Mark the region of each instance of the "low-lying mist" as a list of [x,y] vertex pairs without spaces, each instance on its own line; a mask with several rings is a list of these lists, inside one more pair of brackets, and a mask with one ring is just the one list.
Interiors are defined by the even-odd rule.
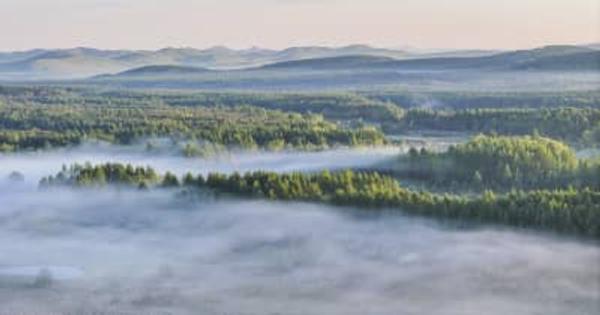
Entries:
[[[41,153],[0,155],[0,315],[29,314],[467,314],[597,314],[600,309],[600,249],[597,243],[518,230],[483,227],[462,228],[418,218],[313,204],[183,197],[172,191],[36,189],[38,177],[55,173],[63,163],[117,161],[152,166],[161,171],[225,172],[264,169],[279,171],[368,166],[397,154],[396,150],[343,150],[308,153],[242,153],[225,158],[189,159],[173,156],[145,154],[128,148],[85,146],[75,149]],[[11,180],[6,177],[13,169],[24,173],[25,182]]]
[[389,159],[401,152],[401,148],[391,147],[367,148],[344,148],[321,151],[309,152],[282,151],[278,152],[250,151],[225,152],[212,156],[204,157],[186,158],[177,151],[171,152],[147,152],[143,145],[129,146],[121,146],[102,143],[86,143],[82,145],[67,149],[22,153],[0,154],[0,178],[6,178],[12,171],[17,171],[25,175],[25,181],[31,185],[36,185],[41,178],[55,173],[64,165],[89,162],[95,164],[110,162],[128,163],[143,166],[150,166],[160,172],[171,171],[178,175],[188,172],[195,174],[206,174],[210,172],[231,173],[236,171],[241,173],[249,171],[259,170],[283,172],[296,171],[317,171],[325,169],[340,169],[356,167],[366,167]]
[[328,314],[592,314],[597,312],[600,293],[597,245],[533,234],[487,228],[462,230],[400,215],[376,215],[312,204],[251,201],[201,201],[178,200],[171,191],[60,190],[32,191],[6,188],[1,192],[0,219],[0,314]]

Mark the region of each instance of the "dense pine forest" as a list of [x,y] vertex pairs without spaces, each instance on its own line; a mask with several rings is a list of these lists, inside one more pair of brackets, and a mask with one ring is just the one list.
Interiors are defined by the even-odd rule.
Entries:
[[52,176],[43,178],[39,184],[44,188],[51,188],[55,186],[88,187],[100,187],[112,184],[146,189],[151,185],[170,188],[182,186],[195,189],[209,189],[221,193],[227,193],[239,196],[267,198],[274,200],[293,200],[326,202],[338,205],[363,206],[372,209],[394,209],[411,214],[486,223],[503,224],[520,227],[529,227],[582,235],[596,238],[600,237],[600,192],[587,188],[580,189],[515,191],[498,195],[488,190],[479,195],[469,195],[437,194],[421,191],[414,191],[403,187],[394,178],[374,172],[354,172],[350,170],[335,172],[324,171],[316,174],[310,174],[298,172],[283,174],[269,172],[235,173],[230,175],[211,173],[206,176],[187,174],[180,180],[174,175],[168,172],[159,178],[153,169],[119,164],[106,164],[102,165],[73,165]]
[[[146,138],[159,137],[168,137],[176,139],[205,141],[213,144],[251,149],[256,148],[281,149],[290,147],[303,149],[324,148],[332,146],[379,145],[385,143],[384,134],[371,127],[349,128],[324,120],[320,115],[289,113],[246,106],[234,108],[204,107],[133,106],[129,107],[110,106],[9,104],[0,106],[0,151],[15,151],[29,149],[39,149],[78,144],[85,140],[101,140],[121,144],[129,144]],[[194,149],[189,147],[185,153],[192,154]]]
[[[544,96],[512,95],[511,103],[523,97],[533,103],[524,107],[492,107],[471,108],[478,98],[472,95],[442,95],[446,99],[462,97],[471,103],[463,108],[452,105],[436,109],[426,109],[395,103],[400,99],[384,92],[380,95],[355,93],[306,94],[190,93],[96,91],[92,89],[45,87],[5,87],[0,89],[0,151],[35,150],[76,145],[88,140],[99,140],[125,145],[148,139],[165,137],[187,143],[181,152],[187,156],[203,155],[206,145],[252,149],[320,149],[342,146],[382,145],[391,143],[383,132],[393,135],[426,131],[480,133],[480,135],[442,151],[413,148],[386,164],[355,171],[306,173],[279,173],[260,171],[244,174],[235,173],[228,175],[211,172],[207,177],[189,174],[180,178],[169,172],[160,175],[151,168],[113,163],[98,165],[74,165],[40,181],[43,188],[59,185],[93,187],[121,185],[144,189],[155,187],[192,187],[235,195],[282,200],[316,201],[344,205],[358,205],[370,208],[396,208],[408,213],[518,226],[526,226],[598,237],[598,192],[600,188],[600,161],[577,157],[574,148],[592,148],[598,145],[600,137],[600,109],[585,106],[596,98],[594,93],[549,94]],[[482,97],[481,102],[489,102],[492,96]],[[549,101],[557,106],[546,106]]]
[[[0,125],[2,129],[0,145],[4,151],[26,148],[41,148],[45,145],[60,146],[76,143],[87,137],[125,144],[139,137],[176,135],[206,140],[219,144],[247,147],[315,146],[320,147],[327,145],[380,144],[382,136],[373,130],[361,129],[366,125],[374,126],[389,134],[426,131],[430,130],[507,135],[528,135],[535,134],[565,141],[576,147],[597,147],[600,143],[600,110],[596,105],[600,97],[597,91],[502,93],[425,92],[421,93],[400,92],[272,93],[224,92],[160,92],[120,90],[103,90],[90,88],[41,86],[37,87],[0,86]],[[53,119],[57,122],[49,123],[43,120]],[[286,117],[286,113],[301,114]],[[297,131],[301,127],[307,131]]]
[[[43,187],[61,186],[82,187],[100,187],[108,185],[118,185],[146,189],[150,187],[185,187],[197,189],[209,189],[220,193],[277,200],[293,200],[323,202],[379,209],[397,209],[406,213],[452,219],[545,229],[600,238],[600,180],[600,162],[578,159],[568,146],[558,141],[538,136],[510,137],[500,136],[478,136],[466,143],[450,147],[447,152],[437,153],[413,149],[397,161],[404,169],[404,173],[397,170],[393,173],[397,178],[374,171],[351,171],[309,173],[295,172],[285,174],[260,171],[244,174],[234,173],[230,175],[211,173],[206,176],[189,174],[179,178],[168,172],[160,177],[153,169],[119,164],[89,165],[74,165],[53,176],[43,178],[39,184]],[[401,185],[403,177],[410,178],[416,177],[453,188],[457,182],[477,193],[462,194],[450,191],[444,194],[406,188]]]
[[579,159],[569,146],[559,141],[537,136],[488,136],[480,135],[463,144],[451,146],[447,151],[441,152],[411,149],[407,155],[402,155],[390,168],[392,173],[402,178],[417,179],[436,186],[477,190],[489,188],[508,190],[515,188],[546,188],[561,189],[571,186],[600,188],[600,161],[596,159]]
[[530,135],[535,133],[549,137],[566,141],[581,146],[596,146],[600,144],[600,109],[592,108],[558,107],[560,108],[487,108],[456,110],[435,110],[415,109],[406,111],[400,123],[394,126],[387,126],[391,130],[395,129],[400,131],[413,130],[435,130],[501,134],[506,135]]

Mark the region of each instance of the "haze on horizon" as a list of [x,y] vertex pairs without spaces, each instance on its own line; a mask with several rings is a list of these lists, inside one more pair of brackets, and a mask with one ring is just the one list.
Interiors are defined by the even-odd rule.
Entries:
[[501,2],[489,0],[408,0],[404,1],[390,0],[174,0],[167,1],[153,0],[3,0],[0,16],[0,50],[7,51],[37,48],[63,48],[84,46],[111,49],[156,49],[166,47],[195,47],[199,48],[221,45],[236,48],[246,48],[254,46],[279,49],[292,46],[318,45],[337,46],[359,43],[382,47],[400,48],[405,47],[460,49],[476,48],[483,49],[520,49],[555,44],[582,44],[600,41],[600,3],[596,0],[505,0]]

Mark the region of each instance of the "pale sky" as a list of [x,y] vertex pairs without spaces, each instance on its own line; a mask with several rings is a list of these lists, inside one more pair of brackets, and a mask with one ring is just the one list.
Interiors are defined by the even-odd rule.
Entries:
[[255,46],[270,48],[310,45],[322,45],[335,46],[360,43],[383,47],[415,46],[422,48],[465,48],[502,49],[526,48],[551,44],[566,44],[600,42],[600,0],[0,0],[0,50],[21,50],[33,48],[62,48],[85,46],[101,48],[154,49],[170,46],[204,48],[217,45],[239,48]]

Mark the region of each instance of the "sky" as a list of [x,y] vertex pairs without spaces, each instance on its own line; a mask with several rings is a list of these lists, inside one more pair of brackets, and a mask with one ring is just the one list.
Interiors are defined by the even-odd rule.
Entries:
[[222,45],[234,48],[248,48],[254,46],[279,49],[292,46],[318,45],[337,46],[352,44],[367,44],[380,47],[400,48],[405,47],[463,49],[508,49],[527,48],[553,44],[568,44],[600,42],[600,1],[596,0],[0,0],[0,50],[22,50],[34,48],[64,48],[84,46],[111,49],[156,49],[166,47],[190,47],[203,48]]

